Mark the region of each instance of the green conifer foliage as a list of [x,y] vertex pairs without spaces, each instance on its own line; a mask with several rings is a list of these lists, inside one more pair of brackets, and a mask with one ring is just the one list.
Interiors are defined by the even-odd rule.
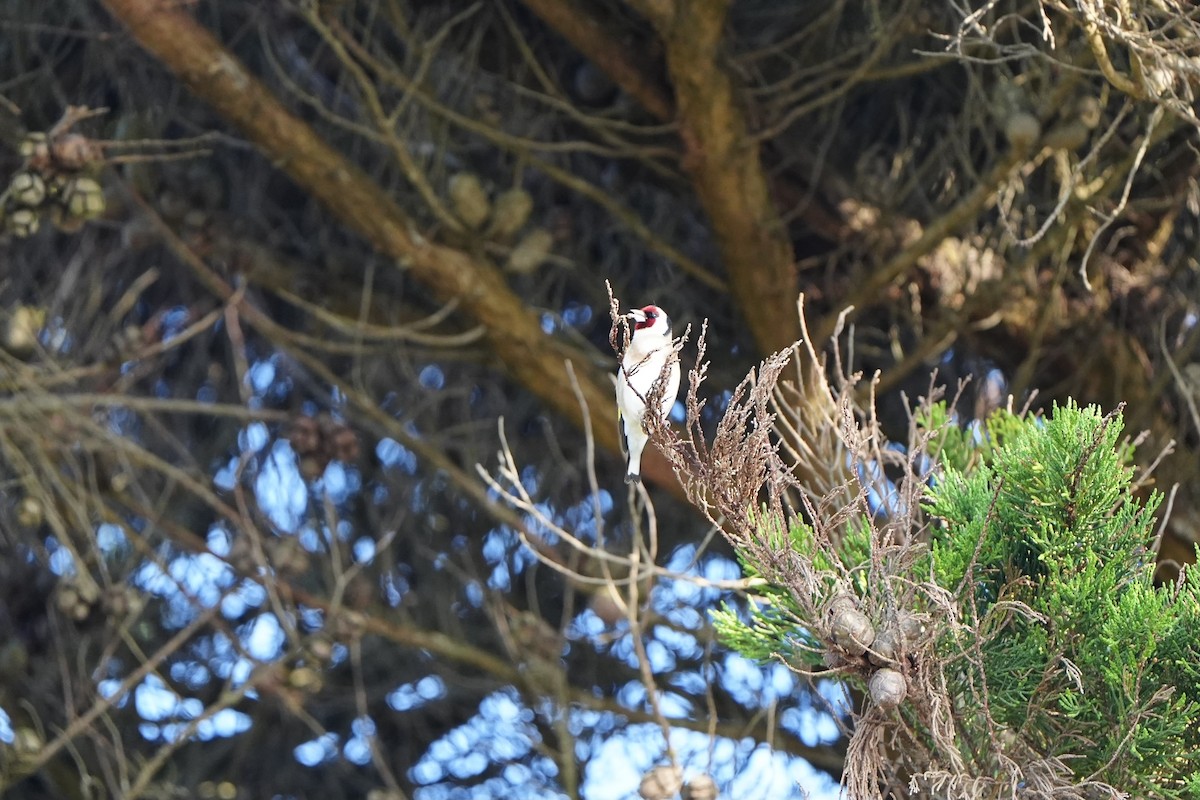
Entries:
[[[943,523],[934,537],[931,562],[937,584],[951,589],[965,583],[973,589],[961,597],[974,603],[987,639],[980,664],[967,663],[957,682],[986,684],[987,705],[996,721],[1042,753],[1064,759],[1078,777],[1094,777],[1137,796],[1194,797],[1200,788],[1194,775],[1200,768],[1200,687],[1196,665],[1200,650],[1197,581],[1189,569],[1180,585],[1153,587],[1155,513],[1162,498],[1156,492],[1143,504],[1133,496],[1129,448],[1121,445],[1121,418],[1070,405],[1056,408],[1050,420],[1030,419],[1007,436],[969,472],[949,465],[930,491],[928,511]],[[949,636],[942,644],[948,653],[960,644]],[[992,438],[979,449],[994,447]]]
[[[726,642],[750,658],[777,658],[808,674],[831,674],[868,691],[859,711],[847,759],[847,785],[857,797],[903,786],[934,796],[1200,798],[1200,575],[1188,568],[1174,585],[1155,586],[1153,547],[1161,496],[1136,497],[1130,446],[1123,442],[1121,416],[1067,403],[1045,418],[998,412],[978,430],[958,428],[941,405],[928,406],[918,418],[918,446],[936,467],[917,478],[927,483],[921,508],[903,509],[889,519],[864,513],[863,502],[841,517],[829,509],[785,526],[762,510],[759,534],[739,552],[748,573],[763,578],[762,602],[747,616],[728,609],[718,615],[717,627]],[[849,608],[869,618],[880,637],[862,656],[837,637],[835,617]],[[908,693],[894,711],[874,693],[873,677],[887,668],[904,676]]]

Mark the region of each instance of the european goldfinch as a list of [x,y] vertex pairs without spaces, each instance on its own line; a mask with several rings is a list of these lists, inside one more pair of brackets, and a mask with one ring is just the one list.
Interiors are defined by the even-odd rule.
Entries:
[[626,483],[640,482],[640,465],[642,454],[648,440],[645,422],[646,405],[654,385],[662,376],[663,388],[659,413],[665,417],[670,411],[676,399],[680,382],[680,367],[678,357],[673,347],[669,317],[659,306],[649,305],[640,309],[631,311],[627,315],[634,323],[631,339],[625,352],[617,375],[616,398],[627,459]]

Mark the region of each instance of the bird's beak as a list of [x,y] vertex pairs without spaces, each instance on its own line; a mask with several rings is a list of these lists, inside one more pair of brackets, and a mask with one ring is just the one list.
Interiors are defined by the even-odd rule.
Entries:
[[632,319],[636,322],[640,323],[646,321],[646,315],[641,309],[630,310],[626,315],[627,317]]

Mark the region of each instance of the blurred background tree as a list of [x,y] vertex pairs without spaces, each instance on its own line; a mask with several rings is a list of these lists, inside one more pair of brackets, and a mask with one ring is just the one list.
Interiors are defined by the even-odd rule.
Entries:
[[[1155,472],[1169,495],[1159,574],[1169,580],[1196,540],[1200,432],[1196,238],[1200,201],[1193,101],[1200,30],[1183,4],[974,3],[723,2],[719,0],[171,3],[148,0],[1,3],[0,165],[6,182],[0,287],[0,742],[0,789],[19,797],[365,797],[670,796],[685,779],[691,796],[774,797],[824,792],[842,772],[847,697],[715,648],[706,611],[746,590],[725,542],[687,503],[664,458],[648,451],[644,468],[653,508],[626,493],[617,443],[605,277],[626,305],[662,304],[679,326],[708,319],[708,416],[720,412],[748,368],[801,335],[796,296],[805,293],[811,343],[838,337],[849,367],[873,375],[883,431],[903,442],[910,399],[928,390],[931,368],[948,387],[971,375],[959,412],[980,417],[1006,398],[1126,404],[1127,429],[1149,431],[1148,459],[1176,441]],[[799,359],[784,394],[798,418],[832,419],[811,360]],[[510,469],[495,456],[504,433],[530,506],[515,509],[482,480]],[[836,446],[816,440],[803,480],[814,488],[836,484],[844,463]]]

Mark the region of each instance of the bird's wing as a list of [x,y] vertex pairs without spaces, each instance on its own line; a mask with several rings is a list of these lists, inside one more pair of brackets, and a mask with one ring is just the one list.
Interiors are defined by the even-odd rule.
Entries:
[[619,448],[623,457],[627,457],[626,434],[624,429],[623,418],[621,407],[620,398],[624,376],[624,368],[619,366],[617,375],[615,379],[617,401],[616,405],[618,414],[617,419]]

